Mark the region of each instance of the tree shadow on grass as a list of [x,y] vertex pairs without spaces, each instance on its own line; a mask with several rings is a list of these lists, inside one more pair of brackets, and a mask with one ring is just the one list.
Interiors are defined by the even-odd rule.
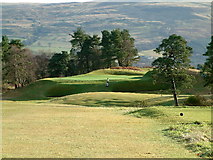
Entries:
[[124,114],[127,115],[132,115],[138,118],[140,118],[144,116],[154,118],[165,116],[167,116],[162,112],[153,108],[151,108],[147,107],[149,108],[138,109],[140,110],[131,111]]
[[52,98],[45,96],[45,94],[46,90],[47,90],[53,86],[57,84],[58,83],[50,80],[40,80],[27,86],[22,88],[17,88],[19,89],[12,90],[4,94],[3,97],[4,100],[19,101],[23,101],[40,100],[48,100]]
[[143,79],[143,76],[139,77],[133,77],[129,79],[135,79],[139,80]]
[[147,102],[148,102],[156,106],[162,105],[163,106],[169,106],[174,105],[174,100],[169,100],[173,97],[171,96],[163,96],[159,97],[153,98],[147,100]]
[[95,102],[95,106],[104,106],[108,107],[113,106],[125,107],[129,106],[130,103],[125,101],[111,100],[98,100]]

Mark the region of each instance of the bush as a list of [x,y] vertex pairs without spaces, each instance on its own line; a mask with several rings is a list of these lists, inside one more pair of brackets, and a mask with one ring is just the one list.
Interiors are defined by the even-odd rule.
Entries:
[[205,98],[202,96],[196,95],[198,96],[192,96],[188,97],[186,101],[184,103],[185,105],[192,106],[206,106],[207,105],[207,101],[206,98]]
[[111,70],[105,70],[104,72],[105,74],[116,75],[141,75],[142,77],[143,73],[142,71],[134,70],[128,70],[118,69],[120,70],[116,69],[117,70],[113,69]]

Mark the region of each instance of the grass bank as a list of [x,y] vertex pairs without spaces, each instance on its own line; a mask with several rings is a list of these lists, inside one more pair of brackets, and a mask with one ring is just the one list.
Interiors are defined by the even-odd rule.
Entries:
[[[169,95],[152,94],[140,93],[133,93],[113,92],[90,92],[88,93],[76,94],[57,98],[51,99],[50,102],[55,103],[62,104],[83,105],[83,106],[98,107],[102,106],[103,107],[141,107],[148,106],[165,105],[170,106],[174,104],[173,96]],[[180,102],[184,100],[188,97],[187,95],[183,95],[179,97]]]

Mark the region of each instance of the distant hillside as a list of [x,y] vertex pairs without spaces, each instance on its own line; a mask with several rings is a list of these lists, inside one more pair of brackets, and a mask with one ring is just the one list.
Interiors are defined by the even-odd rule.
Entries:
[[194,54],[192,57],[193,64],[203,63],[204,58],[201,55],[205,52],[205,48],[210,38],[210,32],[211,28],[210,24],[211,16],[211,6],[209,2],[203,3],[169,3],[165,2],[157,3],[152,2],[148,3],[133,3],[125,2],[121,3],[111,2],[104,2],[100,3],[94,2],[92,3],[72,3],[50,4],[3,4],[2,7],[3,12],[2,29],[2,33],[7,35],[11,38],[18,38],[23,40],[26,45],[34,51],[45,50],[54,52],[58,52],[62,50],[70,50],[70,44],[69,42],[70,38],[69,33],[72,33],[77,27],[81,27],[88,32],[92,34],[100,34],[103,29],[111,30],[116,28],[129,29],[131,34],[135,38],[137,48],[142,51],[141,54],[146,62],[151,61],[156,55],[146,50],[151,50],[157,47],[163,38],[167,37],[171,34],[175,33],[185,37],[189,43],[190,46],[194,48]]

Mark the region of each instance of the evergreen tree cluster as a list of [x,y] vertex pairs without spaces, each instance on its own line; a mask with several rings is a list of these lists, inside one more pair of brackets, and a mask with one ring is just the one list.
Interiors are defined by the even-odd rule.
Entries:
[[70,53],[66,52],[67,51],[62,51],[62,53],[58,53],[54,54],[50,61],[48,68],[49,68],[49,72],[51,77],[64,76],[68,76],[87,73],[94,70],[113,67],[118,66],[124,67],[131,66],[135,61],[139,60],[138,52],[134,44],[134,38],[132,38],[128,30],[123,30],[117,29],[110,31],[105,30],[101,32],[102,34],[102,39],[97,35],[90,35],[80,28],[76,28],[78,29],[72,34],[70,34],[71,38],[70,42],[72,47],[71,48]]

